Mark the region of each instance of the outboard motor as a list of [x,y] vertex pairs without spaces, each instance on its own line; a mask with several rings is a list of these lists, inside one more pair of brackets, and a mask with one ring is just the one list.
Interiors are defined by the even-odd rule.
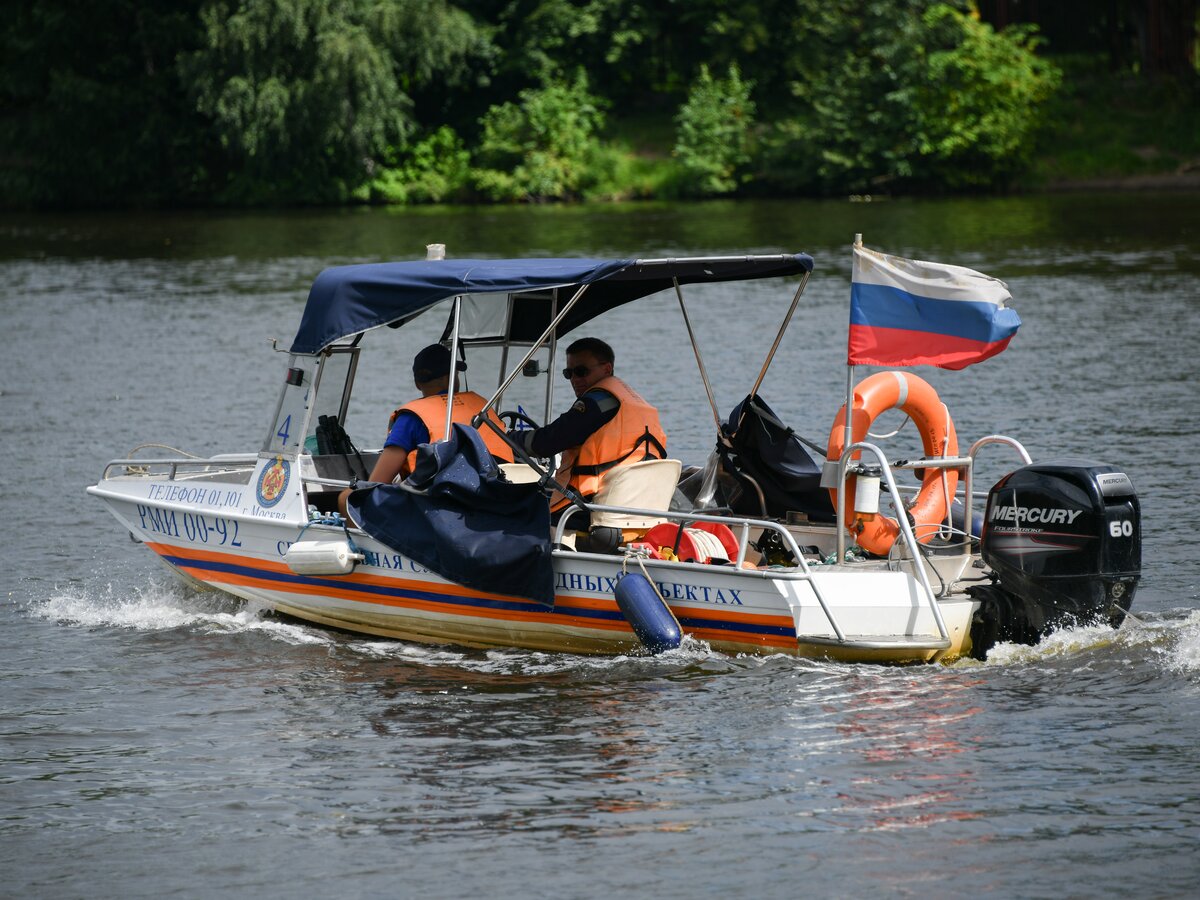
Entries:
[[994,574],[994,584],[971,588],[970,593],[982,602],[971,627],[972,655],[982,659],[990,647],[1001,641],[1035,644],[1052,630],[1069,625],[1105,622],[1119,627],[1130,607],[1140,576],[1141,549],[1140,506],[1129,477],[1111,466],[1082,459],[1065,458],[1025,466],[1004,476],[989,492],[981,540],[981,555]]

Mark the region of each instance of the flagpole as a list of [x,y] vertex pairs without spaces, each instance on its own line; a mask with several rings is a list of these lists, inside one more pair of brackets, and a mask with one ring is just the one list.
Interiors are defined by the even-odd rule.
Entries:
[[[852,433],[853,387],[854,365],[848,362],[847,367],[846,398],[845,408],[843,449],[849,447],[852,442]],[[855,233],[854,248],[862,248],[862,233]],[[853,289],[853,252],[852,254],[852,291]],[[840,490],[843,485],[838,485]]]

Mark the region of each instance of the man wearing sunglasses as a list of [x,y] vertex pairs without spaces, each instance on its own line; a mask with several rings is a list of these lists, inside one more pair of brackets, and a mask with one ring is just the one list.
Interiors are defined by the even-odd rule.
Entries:
[[[657,410],[621,379],[614,376],[614,351],[605,341],[590,337],[577,340],[567,347],[564,377],[569,380],[577,399],[569,410],[542,428],[509,435],[522,442],[527,453],[538,458],[563,453],[556,479],[573,487],[587,500],[598,492],[606,474],[614,468],[648,459],[666,458],[666,436],[661,426]],[[567,497],[556,493],[550,500],[555,519],[570,503]]]

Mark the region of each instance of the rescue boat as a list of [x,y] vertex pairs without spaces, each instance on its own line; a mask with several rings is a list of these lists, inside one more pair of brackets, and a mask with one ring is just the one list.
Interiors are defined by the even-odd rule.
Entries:
[[[89,493],[101,499],[128,533],[187,579],[310,623],[406,641],[572,653],[611,654],[662,652],[691,639],[726,654],[785,654],[860,662],[915,663],[984,656],[1000,641],[1035,643],[1053,630],[1076,623],[1122,623],[1140,579],[1140,507],[1130,478],[1115,466],[1073,457],[1034,463],[1016,438],[985,434],[962,450],[949,413],[931,386],[908,371],[880,372],[849,388],[825,446],[801,440],[757,393],[814,268],[811,256],[792,254],[673,259],[432,259],[330,268],[316,278],[286,360],[261,447],[202,459],[181,453],[132,454],[110,461]],[[666,291],[675,293],[691,339],[684,286],[774,278],[793,296],[751,393],[726,416],[708,396],[718,425],[714,450],[705,461],[651,460],[618,468],[594,498],[571,498],[590,515],[587,531],[571,532],[569,516],[550,526],[547,498],[556,487],[550,459],[497,465],[474,429],[447,423],[448,440],[421,447],[415,472],[400,485],[365,484],[378,450],[358,448],[345,431],[362,346],[440,305],[447,313],[443,342],[470,366],[473,390],[493,383],[487,407],[511,428],[552,419],[555,350],[563,337],[610,309]],[[891,460],[868,432],[871,421],[893,407],[910,416],[922,432],[923,458]],[[983,450],[1012,457],[1013,469],[986,491],[973,484],[975,461]],[[337,496],[352,487],[349,520],[338,515]],[[706,388],[709,379],[693,337],[692,344]],[[917,473],[919,486],[900,483],[904,471]]]

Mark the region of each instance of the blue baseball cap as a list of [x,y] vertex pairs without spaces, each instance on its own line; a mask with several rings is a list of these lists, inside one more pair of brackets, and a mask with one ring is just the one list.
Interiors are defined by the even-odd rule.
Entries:
[[[433,344],[424,348],[417,353],[413,362],[413,371],[415,382],[424,383],[448,375],[451,368],[451,355],[449,349],[441,344]],[[456,371],[464,371],[467,367],[465,361],[457,360],[455,366]]]

